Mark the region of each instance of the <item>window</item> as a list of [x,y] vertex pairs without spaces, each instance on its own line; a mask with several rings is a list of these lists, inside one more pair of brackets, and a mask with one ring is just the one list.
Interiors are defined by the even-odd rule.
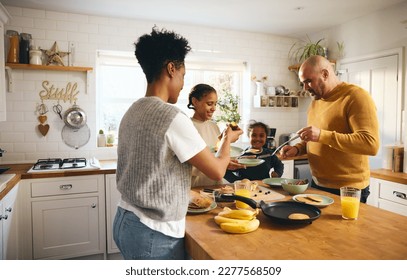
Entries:
[[[99,51],[97,57],[96,65],[97,71],[96,81],[97,101],[97,113],[98,117],[97,128],[115,135],[115,145],[117,142],[117,138],[120,121],[124,114],[133,102],[144,96],[147,84],[144,74],[135,57],[133,52]],[[245,69],[245,63],[227,62],[209,62],[202,59],[187,59],[186,64],[187,71],[185,77],[184,86],[180,94],[178,101],[175,105],[185,112],[189,116],[193,116],[193,110],[187,109],[189,91],[195,85],[199,83],[207,83],[214,87],[218,93],[218,98],[221,98],[224,92],[231,92],[241,97],[243,76]]]

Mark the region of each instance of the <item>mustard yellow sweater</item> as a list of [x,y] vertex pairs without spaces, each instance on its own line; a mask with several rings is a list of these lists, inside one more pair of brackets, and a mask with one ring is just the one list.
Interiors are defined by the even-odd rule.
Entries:
[[317,127],[321,129],[320,137],[318,142],[301,142],[296,145],[299,150],[299,154],[307,153],[312,174],[317,180],[317,184],[325,187],[338,189],[343,186],[350,186],[362,189],[369,185],[370,170],[369,167],[369,155],[375,155],[379,148],[379,138],[378,123],[375,104],[368,92],[357,86],[345,83],[342,83],[333,89],[332,94],[329,98],[312,101],[308,110],[308,125]]

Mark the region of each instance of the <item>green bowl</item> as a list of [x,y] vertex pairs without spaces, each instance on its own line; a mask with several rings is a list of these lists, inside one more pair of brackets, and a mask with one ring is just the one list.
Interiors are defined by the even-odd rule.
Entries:
[[[309,183],[310,182],[306,179],[286,179],[281,182],[283,189],[291,195],[294,195],[304,193],[308,187]],[[303,184],[298,184],[301,183]]]

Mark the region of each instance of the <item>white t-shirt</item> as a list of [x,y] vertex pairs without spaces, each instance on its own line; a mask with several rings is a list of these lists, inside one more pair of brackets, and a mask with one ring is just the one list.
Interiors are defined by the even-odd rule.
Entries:
[[[165,136],[165,140],[170,148],[182,163],[187,161],[203,150],[207,145],[197,131],[190,119],[184,113],[178,113],[170,125]],[[156,220],[151,219],[140,212],[130,204],[120,199],[119,206],[122,208],[133,212],[140,220],[144,224],[150,228],[172,237],[181,238],[185,236],[185,218],[178,221],[161,222]]]
[[[206,142],[207,146],[211,148],[215,147],[218,141],[218,137],[220,134],[220,130],[218,126],[214,121],[210,120],[205,121],[201,121],[191,118],[194,125],[205,142]],[[192,172],[192,181],[191,183],[192,187],[199,186],[209,186],[218,184],[224,182],[218,182],[209,178],[203,173],[197,169],[198,168],[193,167]]]

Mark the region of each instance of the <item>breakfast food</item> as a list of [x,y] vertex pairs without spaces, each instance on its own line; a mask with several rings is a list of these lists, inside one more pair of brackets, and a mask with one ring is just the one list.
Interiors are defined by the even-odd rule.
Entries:
[[229,233],[248,233],[256,230],[260,226],[260,221],[256,217],[259,212],[258,209],[256,211],[248,210],[233,210],[227,207],[225,207],[218,215],[214,217],[215,223],[219,225],[222,230]]
[[302,185],[307,184],[307,181],[305,180],[299,180],[295,182],[287,182],[287,184],[292,185]]
[[307,195],[309,196],[306,196],[306,198],[316,202],[320,202],[319,203],[323,201],[324,200],[320,197],[311,195]]
[[261,152],[259,149],[249,148],[251,149],[246,150],[246,152],[254,154],[257,154]]
[[259,227],[260,223],[260,221],[259,220],[255,218],[255,219],[248,221],[247,222],[242,224],[236,223],[221,223],[220,226],[223,231],[230,233],[248,233],[254,231]]
[[300,213],[293,213],[289,215],[288,218],[294,220],[302,220],[311,218],[306,214]]
[[237,124],[235,123],[237,122],[231,122],[230,125],[232,129],[233,130],[237,130],[239,128]]
[[259,212],[259,210],[258,209],[254,210],[240,209],[236,210],[228,208],[229,207],[224,207],[223,211],[222,211],[217,215],[222,216],[228,218],[246,220],[251,220],[255,218]]
[[309,204],[315,204],[313,205],[321,204],[323,201],[323,199],[319,197],[310,195],[306,195],[308,196],[301,196],[296,198],[297,201]]
[[188,207],[192,209],[205,209],[209,207],[210,207],[213,202],[214,201],[210,198],[206,196],[203,196],[198,193],[194,191],[190,191],[190,202]]

